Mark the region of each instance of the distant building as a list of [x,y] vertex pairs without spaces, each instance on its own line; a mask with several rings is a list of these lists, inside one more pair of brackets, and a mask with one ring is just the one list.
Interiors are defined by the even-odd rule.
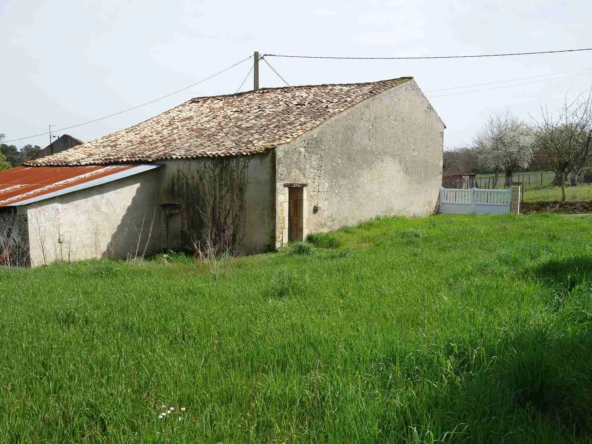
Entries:
[[68,144],[58,140],[48,147],[52,155],[28,162],[26,166],[0,172],[0,216],[4,216],[4,231],[14,247],[4,250],[10,260],[34,266],[53,262],[105,257],[133,257],[156,251],[209,249],[212,243],[226,251],[245,253],[273,250],[291,241],[304,240],[308,233],[327,231],[382,216],[428,216],[435,210],[442,183],[444,124],[411,77],[369,83],[322,85],[264,89],[232,95],[196,98],[140,124],[67,150]]
[[59,153],[67,150],[73,147],[83,144],[82,141],[67,134],[64,134],[38,153],[36,156],[28,160],[33,160],[42,158],[50,155]]

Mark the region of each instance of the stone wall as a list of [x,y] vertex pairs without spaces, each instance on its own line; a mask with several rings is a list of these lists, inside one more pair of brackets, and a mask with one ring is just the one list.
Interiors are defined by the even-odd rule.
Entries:
[[444,125],[415,82],[411,81],[367,100],[340,114],[291,143],[277,148],[277,219],[276,242],[278,246],[286,242],[287,196],[285,184],[306,184],[307,194],[306,225],[308,232],[326,231],[353,224],[379,216],[395,215],[412,216],[427,216],[435,210],[442,181],[443,143]]

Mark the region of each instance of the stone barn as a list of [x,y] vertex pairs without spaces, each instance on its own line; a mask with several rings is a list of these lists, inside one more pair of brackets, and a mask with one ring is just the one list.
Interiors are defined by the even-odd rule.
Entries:
[[239,94],[196,98],[135,126],[49,156],[30,161],[26,166],[0,172],[0,248],[3,261],[36,266],[53,262],[105,257],[123,258],[141,256],[151,252],[171,250],[193,250],[209,255],[222,252],[247,253],[273,250],[289,242],[306,238],[307,233],[331,230],[381,216],[427,216],[435,210],[442,181],[443,135],[445,126],[412,77],[367,83],[323,85],[263,89]]

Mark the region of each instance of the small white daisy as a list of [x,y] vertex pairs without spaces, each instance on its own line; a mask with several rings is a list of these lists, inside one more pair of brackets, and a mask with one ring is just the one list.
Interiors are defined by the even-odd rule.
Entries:
[[181,411],[186,411],[186,409],[187,408],[183,407],[182,406]]

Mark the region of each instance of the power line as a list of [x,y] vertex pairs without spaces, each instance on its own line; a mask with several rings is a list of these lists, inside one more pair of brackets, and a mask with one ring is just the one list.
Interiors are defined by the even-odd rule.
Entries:
[[250,75],[254,68],[254,65],[252,65],[246,76],[240,85],[236,92],[236,93],[240,92],[241,89],[246,81]]
[[264,57],[261,58],[273,71],[288,87],[290,86],[286,80],[279,74]]
[[592,70],[586,72],[564,76],[551,78],[552,79],[545,79],[536,81],[510,85],[506,85],[493,88],[489,88],[477,90],[461,92],[456,93],[446,94],[431,96],[427,97],[431,99],[435,98],[452,96],[487,91],[501,89],[518,86],[524,86],[532,84],[544,82],[561,79],[583,75],[592,73]]
[[[434,90],[425,91],[425,93],[428,93],[444,91],[459,89],[470,88],[480,86],[485,86],[494,84],[505,83],[523,80],[527,80],[537,78],[555,76],[565,74],[577,73],[582,72],[589,72],[592,68],[586,68],[584,69],[574,70],[540,75],[510,79],[484,83],[453,87],[446,88]],[[552,79],[546,79],[549,80],[554,80]]]
[[496,57],[522,56],[531,55],[553,54],[577,52],[592,51],[592,48],[581,48],[577,49],[570,49],[543,51],[528,52],[508,53],[481,54],[473,55],[457,55],[435,56],[403,56],[381,57],[369,57],[347,56],[319,56],[297,55],[275,54],[264,54],[263,57],[295,58],[304,59],[321,59],[344,60],[422,60],[445,59],[479,58]]
[[[357,57],[323,56],[282,55],[274,54],[264,54],[261,58],[286,85],[290,86],[286,80],[281,76],[264,57],[272,57],[314,59],[353,60],[414,60],[437,59],[478,58],[532,55],[566,53],[575,52],[592,51],[592,48],[581,48],[579,49],[570,49],[550,51],[471,55],[400,57]],[[59,132],[75,128],[97,122],[129,112],[172,96],[191,88],[215,77],[243,63],[254,56],[250,56],[220,71],[183,88],[139,105],[105,116],[85,122],[67,127],[57,129],[55,132]],[[520,86],[581,75],[588,73],[592,71],[587,71],[582,73],[537,81],[499,87],[456,93],[432,96],[429,98],[435,98],[493,90],[516,86]],[[573,72],[573,71],[559,73],[528,77],[478,84],[427,91],[428,92],[434,92],[483,86],[487,85],[549,76]],[[4,143],[9,143],[18,141],[47,135],[47,132],[37,134],[5,141]],[[237,92],[240,90],[251,73],[254,67],[252,66]]]
[[[82,126],[100,121],[126,113],[156,102],[174,95],[184,91],[202,83],[215,77],[243,63],[251,58],[253,56],[250,56],[220,71],[181,89],[160,97],[125,110],[121,111],[102,117],[89,121],[67,127],[57,129],[53,132],[59,132]],[[49,133],[47,132],[37,134],[5,141],[4,143],[8,143],[27,139],[46,135]]]

